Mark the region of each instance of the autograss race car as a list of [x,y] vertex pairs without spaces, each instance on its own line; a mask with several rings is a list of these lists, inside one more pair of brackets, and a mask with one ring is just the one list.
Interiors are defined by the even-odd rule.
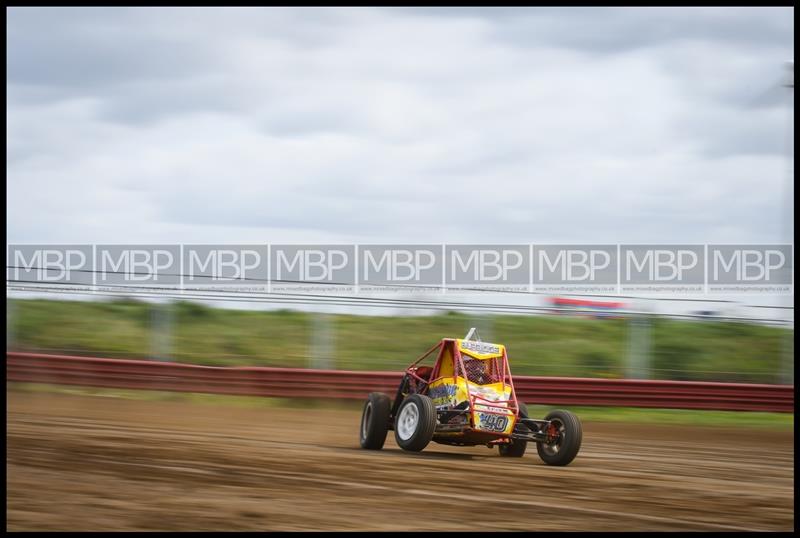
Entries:
[[[563,410],[553,410],[542,420],[529,418],[525,404],[517,400],[512,380],[505,346],[470,338],[476,333],[473,328],[465,339],[443,339],[407,368],[393,400],[388,395],[377,392],[370,393],[363,409],[360,431],[361,448],[376,450],[382,449],[389,430],[393,430],[397,444],[405,451],[420,452],[432,441],[442,444],[462,446],[487,445],[490,449],[498,445],[500,456],[522,458],[529,442],[535,442],[539,456],[548,465],[564,466],[572,462],[580,449],[582,434],[581,423],[573,413]],[[429,359],[435,354],[433,365],[421,365]]]

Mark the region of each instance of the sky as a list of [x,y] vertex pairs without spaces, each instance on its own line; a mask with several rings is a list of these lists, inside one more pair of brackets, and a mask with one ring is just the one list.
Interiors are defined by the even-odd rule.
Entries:
[[7,243],[569,243],[787,243],[787,212],[793,212],[790,190],[793,91],[783,87],[793,55],[793,8],[510,8],[506,9],[454,8],[183,8],[8,8],[7,15]]

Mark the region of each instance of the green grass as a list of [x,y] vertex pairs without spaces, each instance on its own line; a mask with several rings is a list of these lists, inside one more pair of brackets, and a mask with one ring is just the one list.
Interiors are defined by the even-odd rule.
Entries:
[[[210,365],[247,365],[307,367],[312,365],[314,325],[317,314],[289,311],[252,311],[217,309],[182,301],[167,307],[131,300],[92,302],[36,300],[9,300],[8,334],[15,349],[129,358],[151,358],[154,347],[155,309],[169,307],[171,331],[166,346],[169,360]],[[520,316],[504,315],[479,318],[453,313],[432,316],[398,317],[327,315],[333,336],[328,365],[341,369],[400,370],[443,337],[461,337],[476,323],[488,329],[481,331],[484,339],[507,344],[513,374],[529,375],[624,378],[628,362],[629,322],[617,319],[589,319],[561,316]],[[781,380],[781,346],[793,336],[793,330],[744,323],[655,319],[651,325],[651,378],[775,383]]]
[[[584,422],[615,422],[620,423],[686,425],[702,427],[724,427],[759,428],[782,431],[792,431],[794,426],[793,413],[780,413],[724,411],[633,408],[621,407],[567,407]],[[118,389],[24,383],[7,383],[9,390],[32,393],[53,393],[82,396],[119,398],[143,401],[163,401],[186,402],[201,405],[220,405],[250,408],[259,408],[348,409],[356,411],[361,409],[363,401],[298,399],[218,395],[210,394]],[[553,407],[537,405],[528,405],[529,416],[544,417]]]
[[[775,429],[787,431],[793,430],[793,413],[751,412],[704,410],[663,409],[616,407],[568,407],[584,422],[619,422],[624,423],[665,424],[705,426],[722,426]],[[551,408],[543,406],[536,406],[530,405],[529,410],[531,416],[545,416]]]

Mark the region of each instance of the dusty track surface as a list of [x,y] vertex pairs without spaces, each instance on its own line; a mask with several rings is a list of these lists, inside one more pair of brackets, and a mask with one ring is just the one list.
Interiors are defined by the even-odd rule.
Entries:
[[402,453],[390,435],[382,452],[360,450],[357,435],[360,412],[345,410],[260,409],[175,402],[147,402],[108,398],[7,392],[7,529],[13,530],[564,530],[793,530],[793,433],[584,423],[584,442],[578,458],[567,468],[546,467],[538,458],[533,444],[523,459],[507,459],[484,447],[458,448],[432,444],[421,454]]

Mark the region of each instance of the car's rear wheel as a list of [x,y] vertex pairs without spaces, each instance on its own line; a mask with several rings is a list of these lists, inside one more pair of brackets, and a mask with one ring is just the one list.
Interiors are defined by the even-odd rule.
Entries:
[[374,392],[369,394],[363,409],[360,430],[360,443],[362,448],[374,450],[379,450],[383,447],[388,431],[391,402],[390,397],[382,393]]
[[582,441],[582,429],[581,424],[576,415],[568,411],[562,410],[554,410],[544,418],[551,423],[546,430],[547,436],[547,441],[537,443],[537,450],[541,459],[548,465],[565,466],[572,462],[577,455]]
[[[516,439],[518,440],[512,440],[512,444],[507,444],[499,445],[499,452],[502,457],[521,457],[525,454],[528,442],[525,440]],[[528,412],[527,407],[523,402],[519,402],[520,411],[519,414],[521,418],[528,418]]]
[[436,410],[432,400],[428,396],[419,394],[411,394],[401,404],[395,418],[394,428],[396,442],[403,450],[417,452],[423,450],[431,441],[435,430],[437,418]]

